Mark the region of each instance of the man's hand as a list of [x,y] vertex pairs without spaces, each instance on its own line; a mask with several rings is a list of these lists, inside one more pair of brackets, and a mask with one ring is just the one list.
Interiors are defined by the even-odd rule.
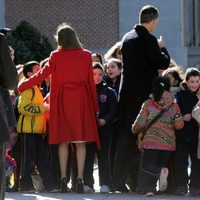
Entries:
[[164,44],[163,37],[161,35],[157,40],[159,47],[161,48],[165,46]]

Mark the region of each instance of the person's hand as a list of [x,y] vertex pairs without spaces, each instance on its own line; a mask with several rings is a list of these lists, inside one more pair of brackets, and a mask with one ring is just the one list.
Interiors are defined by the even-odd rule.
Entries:
[[165,46],[164,44],[163,37],[161,35],[157,40],[159,47],[161,48]]
[[50,108],[50,104],[45,102],[44,104],[45,108],[45,111],[48,112],[49,112]]
[[199,106],[200,106],[200,100],[199,100],[196,105]]
[[192,115],[191,114],[187,114],[183,116],[183,120],[186,121],[190,121],[192,117]]
[[107,122],[103,119],[97,119],[97,125],[100,127],[104,126],[106,123]]

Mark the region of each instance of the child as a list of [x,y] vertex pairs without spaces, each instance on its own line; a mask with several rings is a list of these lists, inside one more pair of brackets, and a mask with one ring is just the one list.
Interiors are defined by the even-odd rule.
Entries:
[[[36,165],[43,180],[45,187],[48,192],[57,192],[58,190],[53,183],[48,152],[48,148],[46,143],[44,139],[46,131],[46,114],[49,109],[48,104],[44,103],[43,97],[37,85],[36,85],[29,89],[28,89],[21,93],[19,97],[18,108],[20,114],[17,126],[17,130],[20,135],[21,141],[21,173],[20,186],[19,191],[30,191],[28,192],[34,191],[31,179],[32,170],[35,164]],[[32,61],[25,64],[23,69],[23,73],[26,78],[28,78],[40,70],[40,65],[36,61]]]
[[92,56],[92,62],[99,62],[102,66],[103,64],[103,58],[101,54],[97,53],[93,53]]
[[122,68],[122,64],[121,60],[114,58],[110,58],[112,59],[109,59],[107,63],[107,67],[106,72],[107,72],[107,76],[104,77],[106,78],[104,78],[109,87],[113,88],[117,94],[117,97],[119,93],[119,89],[121,78]]
[[102,193],[108,193],[109,191],[110,178],[109,167],[109,154],[111,137],[113,132],[112,122],[116,116],[117,108],[117,100],[115,92],[110,88],[103,82],[103,68],[101,64],[96,62],[97,63],[93,63],[93,75],[97,90],[97,96],[100,109],[100,112],[97,119],[98,131],[100,140],[101,148],[100,150],[96,150],[95,146],[92,144],[87,144],[86,158],[84,176],[85,192],[90,192],[94,191],[93,186],[94,182],[93,177],[93,168],[95,153],[97,154],[99,171],[100,191]]
[[168,69],[164,71],[162,75],[168,77],[170,80],[171,87],[170,89],[170,93],[171,91],[174,96],[179,90],[180,92],[181,88],[180,86],[182,81],[183,81],[181,77],[180,76],[178,69],[175,67],[171,68],[168,68]]
[[121,41],[116,42],[109,50],[108,50],[104,56],[105,60],[107,61],[111,58],[116,58],[121,60],[122,59],[121,50]]
[[[192,116],[191,114],[194,107],[198,101],[197,93],[199,89],[200,85],[200,72],[195,68],[187,68],[185,75],[185,81],[187,88],[178,92],[176,96],[177,102],[180,108],[183,119],[185,123],[184,128],[177,132],[177,147],[175,160],[176,164],[176,185],[177,183],[176,194],[179,195],[184,195],[188,193],[188,187],[190,195],[198,195],[200,192],[199,187],[200,189],[200,160],[197,159],[198,132],[198,124]],[[190,176],[188,176],[189,157],[191,161],[191,171]]]
[[138,178],[138,192],[139,192],[148,196],[153,196],[156,189],[156,182],[159,177],[161,170],[164,166],[170,154],[170,152],[175,151],[176,146],[175,141],[175,134],[174,129],[178,129],[182,128],[184,124],[182,119],[178,105],[174,103],[174,99],[173,95],[169,92],[170,86],[170,80],[166,77],[159,77],[155,82],[153,88],[153,92],[150,99],[145,101],[142,106],[141,110],[132,126],[132,132],[137,135],[145,127],[155,118],[155,116],[163,110],[164,112],[156,122],[149,127],[147,131],[143,135],[143,139],[139,147],[143,150],[142,154],[139,173]]

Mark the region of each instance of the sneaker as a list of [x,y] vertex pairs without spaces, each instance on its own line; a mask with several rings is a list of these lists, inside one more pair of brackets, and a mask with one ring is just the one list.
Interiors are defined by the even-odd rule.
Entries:
[[176,195],[178,195],[182,196],[187,194],[188,192],[187,188],[184,186],[178,186],[175,192]]
[[152,192],[148,192],[143,196],[148,197],[153,197],[154,195],[154,193]]
[[168,168],[162,168],[161,171],[159,181],[159,191],[163,192],[164,191],[167,189],[167,179],[169,172]]
[[110,191],[108,186],[106,185],[102,185],[100,189],[100,193],[109,193]]
[[94,193],[94,189],[86,185],[84,185],[84,193]]

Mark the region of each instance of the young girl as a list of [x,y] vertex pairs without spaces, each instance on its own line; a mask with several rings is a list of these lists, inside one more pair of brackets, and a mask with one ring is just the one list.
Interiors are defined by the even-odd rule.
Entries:
[[179,71],[178,71],[177,67],[171,67],[173,68],[168,68],[168,69],[164,71],[162,75],[169,78],[170,80],[170,86],[171,84],[170,92],[175,95],[177,92],[181,90],[181,83],[183,80],[180,75]]
[[107,63],[106,74],[107,74],[104,78],[109,87],[113,88],[117,94],[118,97],[120,84],[121,78],[122,68],[122,64],[121,60],[114,58],[110,58],[112,59],[109,59]]
[[174,103],[174,99],[173,95],[169,92],[170,86],[170,80],[166,77],[159,77],[155,82],[153,88],[153,92],[150,99],[144,102],[140,111],[135,121],[132,126],[132,133],[137,134],[153,120],[157,114],[164,110],[163,115],[151,126],[148,129],[144,135],[140,147],[142,150],[142,155],[141,159],[139,175],[138,180],[138,188],[139,192],[144,194],[147,196],[153,196],[156,189],[156,183],[159,177],[162,168],[164,167],[170,153],[176,149],[175,140],[175,134],[174,129],[181,129],[184,124],[180,112],[178,105]]
[[117,42],[108,50],[104,56],[105,60],[107,61],[111,58],[116,58],[121,60],[122,59],[121,50],[120,52],[121,46],[121,42],[119,42],[121,41]]
[[68,147],[69,143],[76,143],[76,151],[78,171],[78,176],[76,184],[76,189],[77,193],[83,193],[83,174],[86,151],[85,144],[87,142],[96,142],[99,147],[99,139],[96,124],[95,114],[99,111],[95,86],[93,78],[92,63],[92,57],[90,52],[82,48],[75,30],[67,24],[64,23],[58,26],[56,37],[58,45],[58,49],[51,53],[49,60],[45,66],[35,75],[20,85],[18,89],[20,92],[39,83],[51,74],[50,110],[49,117],[49,144],[59,144],[59,149],[58,147],[59,154],[61,177],[61,192],[67,192],[67,180],[66,173],[68,154]]

